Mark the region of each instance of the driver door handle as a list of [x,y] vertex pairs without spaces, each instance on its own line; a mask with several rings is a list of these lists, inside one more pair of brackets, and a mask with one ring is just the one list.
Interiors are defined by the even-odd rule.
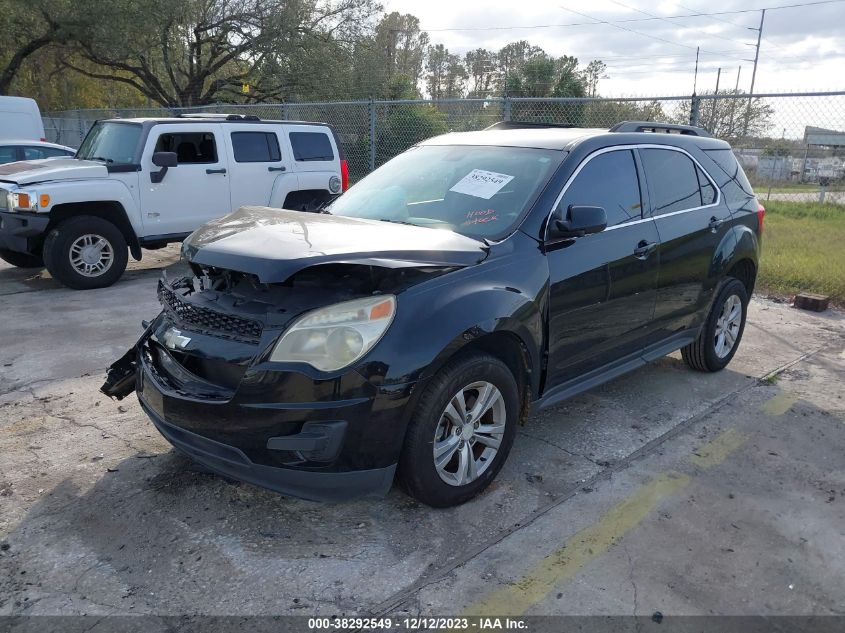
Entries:
[[716,232],[720,226],[724,223],[724,220],[713,216],[710,219],[708,226],[712,232]]
[[648,258],[651,254],[657,248],[658,244],[657,242],[649,242],[645,240],[641,240],[638,244],[634,251],[634,256],[639,259],[644,260]]
[[269,172],[279,171],[280,172],[286,171],[286,167],[284,166],[269,166],[268,169]]
[[223,174],[227,173],[225,168],[221,168],[219,169],[206,169],[206,174]]

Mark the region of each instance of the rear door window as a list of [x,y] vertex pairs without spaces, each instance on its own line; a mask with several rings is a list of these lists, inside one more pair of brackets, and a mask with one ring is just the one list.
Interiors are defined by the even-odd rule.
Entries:
[[313,161],[334,161],[334,153],[332,145],[328,135],[324,133],[314,132],[291,132],[289,136],[295,160],[304,162]]
[[[693,209],[715,202],[715,191],[707,178],[687,155],[681,152],[667,149],[642,149],[640,152],[653,198],[652,202],[654,215],[659,215]],[[705,183],[706,189],[702,191],[702,183]]]
[[281,153],[276,133],[256,131],[243,131],[241,132],[232,132],[231,137],[235,162],[241,163],[246,162],[277,162],[281,160]]
[[567,210],[570,205],[583,206],[599,206],[604,208],[607,215],[607,227],[613,226],[641,218],[642,201],[638,176],[635,161],[631,150],[616,150],[597,155],[586,163],[570,185],[563,197],[562,204]]

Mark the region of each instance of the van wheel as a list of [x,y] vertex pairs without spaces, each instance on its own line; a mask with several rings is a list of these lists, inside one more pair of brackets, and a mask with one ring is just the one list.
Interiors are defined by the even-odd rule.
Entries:
[[713,372],[721,370],[731,361],[739,346],[745,327],[748,297],[744,283],[734,278],[729,278],[717,295],[707,319],[696,341],[681,349],[682,359],[692,368],[700,371]]
[[32,254],[22,253],[5,249],[0,249],[0,258],[10,264],[20,268],[42,268],[44,264],[41,254]]
[[414,410],[399,463],[398,482],[412,496],[433,507],[449,507],[463,503],[481,492],[494,478],[505,462],[513,442],[520,408],[518,387],[513,375],[506,365],[492,356],[482,353],[475,353],[452,360],[427,384]]
[[66,286],[75,289],[89,289],[107,287],[114,283],[124,272],[128,259],[127,245],[124,236],[115,225],[101,218],[92,216],[76,216],[62,222],[49,233],[45,241],[43,250],[45,265],[52,276]]

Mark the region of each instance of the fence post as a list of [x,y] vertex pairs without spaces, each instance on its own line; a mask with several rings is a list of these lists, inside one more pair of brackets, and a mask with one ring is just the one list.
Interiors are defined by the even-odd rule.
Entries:
[[369,171],[371,172],[375,169],[376,157],[376,109],[374,100],[371,98],[369,102]]
[[81,145],[84,139],[84,135],[81,111],[77,109],[77,117],[79,136],[79,145]]
[[282,104],[282,120],[288,120],[289,116],[288,109],[288,105],[286,102]]
[[512,110],[511,109],[512,103],[510,97],[506,95],[504,98],[503,107],[503,121],[511,121],[511,114]]
[[696,126],[700,126],[700,109],[701,99],[693,93],[691,100],[690,121],[690,125]]

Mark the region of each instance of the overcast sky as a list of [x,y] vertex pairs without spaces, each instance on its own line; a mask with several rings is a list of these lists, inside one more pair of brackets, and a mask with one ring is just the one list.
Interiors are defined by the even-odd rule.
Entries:
[[[741,64],[740,87],[749,89],[756,36],[760,12],[665,20],[649,19],[649,14],[659,17],[758,8],[800,3],[804,0],[687,0],[659,2],[636,0],[383,0],[385,10],[416,14],[434,43],[442,43],[453,52],[461,53],[479,47],[496,50],[511,41],[525,39],[556,56],[567,54],[576,56],[583,65],[593,58],[607,62],[609,78],[601,81],[599,89],[604,96],[688,94],[692,89],[696,45],[702,47],[697,90],[714,89],[717,67],[722,67],[721,87],[733,87]],[[830,4],[770,10],[766,14],[755,91],[845,90],[845,1]],[[580,22],[581,26],[554,26],[547,28],[517,28],[463,31],[437,29],[507,27],[568,24]],[[619,22],[643,17],[647,21]],[[601,24],[590,18],[618,24]]]

